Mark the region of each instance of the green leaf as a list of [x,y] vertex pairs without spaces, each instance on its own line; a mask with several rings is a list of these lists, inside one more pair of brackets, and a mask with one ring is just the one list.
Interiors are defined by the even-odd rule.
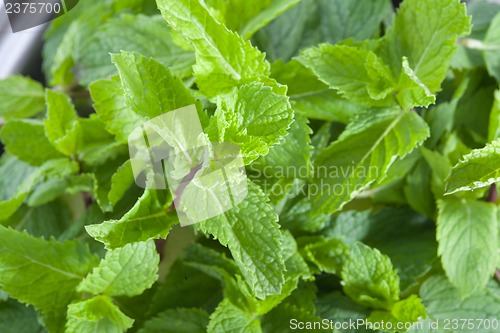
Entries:
[[70,98],[63,94],[46,89],[47,117],[44,122],[45,126],[45,134],[54,147],[62,153],[66,155],[74,155],[79,147],[81,136],[81,128],[77,118],[76,111],[71,103]]
[[417,76],[415,72],[410,66],[407,58],[403,56],[403,70],[400,77],[399,88],[396,98],[404,110],[408,110],[415,106],[426,107],[435,102],[436,98],[429,89]]
[[422,144],[429,134],[428,126],[415,112],[399,111],[389,109],[375,113],[362,113],[356,121],[352,122],[336,141],[318,155],[315,169],[318,170],[313,183],[321,192],[313,198],[313,210],[315,214],[324,213],[332,213],[340,209],[357,195],[374,183],[381,181],[397,157],[402,158]]
[[497,81],[500,82],[500,59],[498,56],[498,52],[500,49],[500,12],[493,19],[484,39],[485,49],[484,56],[487,68],[490,75],[496,78]]
[[76,75],[79,82],[84,85],[88,85],[96,80],[109,77],[117,73],[110,61],[109,54],[123,51],[137,52],[148,57],[152,57],[162,64],[169,68],[172,73],[176,75],[186,76],[190,74],[191,67],[194,63],[194,55],[192,51],[183,49],[174,43],[171,33],[160,15],[151,16],[123,14],[119,17],[111,18],[102,25],[93,28],[94,32],[84,37],[80,47],[86,52],[78,52],[74,61],[79,70]]
[[452,284],[456,286],[464,297],[484,288],[495,270],[497,250],[497,236],[496,207],[492,204],[474,200],[446,198],[439,202],[439,214],[437,220],[437,239],[439,244],[438,251],[445,271]]
[[259,83],[252,83],[235,89],[228,94],[219,97],[215,114],[211,119],[207,132],[211,140],[215,142],[229,142],[237,144],[240,148],[245,164],[248,164],[260,156],[268,153],[271,146],[279,142],[282,137],[286,136],[289,127],[293,120],[293,114],[287,97],[274,93],[271,88]]
[[[115,163],[106,164],[96,170],[95,174],[96,176],[96,181],[94,191],[98,203],[103,211],[112,211],[115,206],[126,194],[129,189],[134,183],[134,178],[130,160],[126,160],[123,164],[119,164],[117,168],[114,169]],[[117,163],[121,162],[119,159]]]
[[182,107],[194,104],[200,109],[200,105],[185,86],[180,79],[172,75],[169,69],[154,59],[146,57],[137,53],[125,52],[123,51],[119,54],[112,54],[112,61],[118,69],[127,105],[132,111],[143,119],[149,120],[164,113],[178,109]]
[[[320,270],[320,271],[332,274],[339,274],[344,260],[347,256],[348,249],[342,240],[334,238],[327,238],[321,237],[318,239],[314,239],[314,241],[304,246],[303,251],[305,259],[316,265]],[[306,239],[302,241],[308,241]]]
[[27,332],[40,333],[42,332],[42,328],[38,322],[35,310],[31,307],[27,307],[13,300],[4,303],[0,302],[0,330],[4,333],[12,333]]
[[360,103],[372,105],[378,105],[380,100],[382,105],[390,104],[389,94],[394,90],[395,82],[388,68],[377,55],[370,51],[352,46],[346,45],[338,45],[322,44],[318,47],[304,50],[297,59],[305,66],[311,69],[319,78],[331,88],[337,90],[345,97],[349,99]]
[[282,236],[279,230],[278,217],[262,191],[256,184],[248,182],[248,195],[238,206],[219,216],[200,223],[200,228],[206,233],[212,234],[220,243],[229,248],[235,261],[251,289],[257,298],[263,299],[267,296],[281,293],[284,282],[284,272],[285,268],[281,240]]
[[[462,298],[459,291],[443,276],[438,275],[430,278],[424,282],[420,290],[421,297],[428,311],[429,317],[432,322],[439,318],[439,331],[444,331],[445,319],[451,321],[458,320],[459,326],[452,331],[459,333],[464,333],[473,331],[480,333],[488,333],[493,332],[491,326],[481,325],[474,325],[468,328],[468,321],[462,328],[460,319],[472,319],[474,324],[478,323],[477,319],[489,320],[494,321],[500,312],[500,293],[496,284],[492,281],[487,288],[472,295],[466,298]],[[421,330],[417,330],[414,332],[421,332]]]
[[[403,68],[401,61],[403,57],[407,57],[409,66],[422,84],[433,94],[440,90],[441,84],[445,77],[450,62],[455,52],[457,37],[467,35],[470,31],[470,18],[466,16],[466,5],[457,0],[443,0],[437,2],[433,0],[405,0],[399,8],[393,25],[386,34],[382,45],[378,52],[391,69],[393,76],[398,78]],[[415,27],[419,27],[419,32],[415,33]]]
[[232,304],[228,299],[224,299],[210,316],[210,321],[206,331],[209,333],[235,333],[239,332],[258,333],[262,332],[258,318],[249,313],[246,312]]
[[166,238],[171,227],[178,222],[177,217],[170,215],[164,205],[160,204],[157,192],[149,190],[144,192],[135,205],[120,220],[112,220],[106,221],[100,224],[93,224],[85,227],[88,233],[95,239],[105,244],[106,247],[110,249],[121,247],[129,243],[144,241],[155,238]]
[[489,127],[488,136],[488,141],[490,142],[500,138],[500,90],[495,91],[495,100],[490,115]]
[[158,0],[158,6],[163,16],[173,29],[186,38],[194,47],[196,55],[196,63],[194,70],[197,84],[201,91],[210,97],[229,92],[236,86],[265,78],[270,73],[270,66],[264,59],[264,54],[252,46],[250,42],[243,39],[236,33],[229,30],[211,16],[207,8],[198,0]]
[[375,311],[370,314],[368,321],[376,323],[377,322],[381,323],[385,322],[387,326],[388,321],[393,324],[391,332],[404,332],[407,330],[397,330],[396,327],[402,323],[407,327],[413,323],[417,322],[420,320],[427,318],[426,309],[422,304],[422,300],[415,295],[412,295],[408,298],[400,301],[394,304],[394,305],[390,312]]
[[474,150],[469,154],[465,155],[453,168],[450,174],[446,180],[446,194],[451,194],[460,191],[472,190],[485,187],[500,181],[500,140],[498,139],[480,149]]
[[40,165],[49,160],[63,157],[63,155],[54,148],[46,137],[43,123],[38,120],[16,120],[18,119],[9,121],[1,128],[0,137],[5,146],[6,151],[16,156],[20,159],[32,165]]
[[348,257],[344,263],[341,274],[343,282],[343,290],[349,297],[359,304],[380,309],[386,309],[390,310],[399,299],[399,278],[396,271],[393,268],[390,259],[386,256],[381,254],[377,249],[373,249],[359,242],[351,246]]
[[132,108],[128,106],[119,76],[115,76],[108,80],[100,80],[91,84],[89,88],[94,103],[94,107],[99,118],[105,125],[106,130],[115,136],[117,141],[123,143],[127,143],[129,134],[138,126],[142,123],[142,118],[134,112]]
[[44,110],[45,104],[43,86],[37,82],[30,79],[30,78],[19,76],[11,76],[0,81],[0,116],[8,118],[13,117],[19,118],[30,117]]
[[142,329],[137,332],[139,333],[205,333],[208,325],[209,319],[208,313],[202,310],[193,308],[189,309],[178,308],[177,309],[168,310],[161,313],[152,319],[147,321]]
[[134,320],[124,315],[116,305],[114,305],[108,297],[100,295],[85,301],[80,302],[69,305],[67,316],[68,320],[65,333],[83,333],[98,332],[121,333],[132,327]]
[[[340,291],[335,291],[325,295],[320,295],[316,301],[316,307],[318,316],[337,322],[347,322],[351,321],[364,320],[368,317],[369,309],[355,303],[348,297]],[[343,333],[359,333],[372,332],[362,326],[353,328],[342,330]]]
[[[88,247],[75,243],[59,243],[54,240],[48,241],[38,238],[0,226],[0,267],[0,285],[13,297],[24,303],[32,304],[38,309],[44,312],[59,311],[64,308],[75,296],[75,288],[89,271],[97,264],[97,258],[89,253]],[[36,286],[32,285],[34,280],[37,280]]]
[[95,294],[105,294],[111,296],[133,296],[141,294],[144,290],[149,289],[158,278],[158,272],[159,256],[153,241],[152,241],[124,245],[124,247],[107,251],[106,256],[80,284],[76,289],[80,292],[87,292]]

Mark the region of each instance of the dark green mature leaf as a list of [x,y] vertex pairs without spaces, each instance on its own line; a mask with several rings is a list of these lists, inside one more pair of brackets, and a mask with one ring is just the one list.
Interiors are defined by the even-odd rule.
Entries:
[[206,331],[209,333],[235,333],[239,332],[258,333],[262,332],[260,322],[257,317],[253,316],[253,315],[242,310],[233,304],[228,299],[224,299],[219,305],[215,311],[210,317],[210,321]]
[[499,83],[500,81],[500,59],[498,56],[498,52],[500,49],[500,12],[493,19],[484,39],[484,56],[487,68],[490,75],[496,78]]
[[15,333],[24,332],[37,333],[42,332],[42,328],[38,322],[36,312],[32,307],[28,307],[11,299],[7,302],[0,302],[0,330],[4,333]]
[[208,313],[202,310],[193,308],[192,309],[182,308],[167,310],[152,319],[147,321],[142,329],[137,332],[140,333],[205,333],[208,325],[209,319]]
[[262,191],[257,185],[248,182],[248,195],[238,206],[219,216],[200,223],[200,228],[206,233],[211,234],[231,250],[232,255],[251,289],[257,298],[263,299],[267,296],[281,293],[284,282],[284,271],[285,267],[281,240],[282,236],[279,230],[278,217]]
[[428,126],[415,112],[411,112],[389,109],[375,113],[365,113],[350,125],[335,142],[318,155],[316,163],[317,174],[315,176],[314,183],[321,191],[313,200],[313,209],[316,214],[323,213],[332,213],[339,210],[348,202],[372,184],[381,180],[385,177],[387,171],[394,162],[396,156],[402,158],[422,144],[429,134]]
[[439,243],[438,251],[445,271],[452,284],[458,288],[462,296],[466,297],[484,288],[494,272],[497,260],[498,230],[496,208],[493,204],[467,199],[457,199],[450,197],[439,202],[439,214],[437,220],[437,239]]
[[[2,242],[0,246],[0,285],[13,297],[25,303],[32,304],[38,309],[44,312],[59,311],[65,308],[75,295],[76,287],[85,276],[97,263],[97,258],[89,253],[88,247],[75,243],[59,243],[54,240],[48,241],[0,226],[0,238]],[[36,285],[32,284],[34,280],[38,281]]]
[[30,117],[44,110],[45,106],[45,101],[43,88],[41,84],[28,78],[17,76],[11,76],[0,81],[0,116],[9,118],[14,117],[21,118],[26,117]]
[[196,64],[194,68],[197,83],[201,91],[211,98],[222,93],[230,92],[235,86],[264,79],[270,73],[270,66],[264,59],[264,55],[252,46],[250,42],[244,40],[236,33],[231,31],[212,17],[207,8],[197,0],[158,0],[158,6],[163,16],[173,29],[181,34],[193,45],[196,55]]

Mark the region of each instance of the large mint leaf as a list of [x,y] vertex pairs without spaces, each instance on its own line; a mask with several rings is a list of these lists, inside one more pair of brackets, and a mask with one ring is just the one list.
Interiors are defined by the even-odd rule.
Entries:
[[45,126],[45,133],[47,137],[57,150],[66,155],[74,155],[79,147],[81,134],[81,128],[77,118],[76,111],[71,103],[71,100],[64,94],[48,90],[46,91],[47,117],[44,122]]
[[112,220],[106,221],[100,224],[93,224],[85,227],[87,231],[92,237],[106,245],[109,249],[121,247],[129,243],[144,241],[155,238],[166,238],[171,227],[178,222],[177,217],[169,213],[167,208],[159,202],[157,191],[147,190],[139,199],[132,209],[119,220]]
[[[440,90],[441,84],[445,77],[450,62],[455,52],[457,37],[468,34],[470,30],[470,18],[467,17],[465,4],[461,4],[460,0],[444,0],[440,1],[428,0],[405,0],[399,9],[393,26],[389,30],[384,38],[380,53],[385,62],[390,65],[394,77],[399,77],[402,69],[402,58],[407,56],[409,65],[422,84],[429,89],[430,93],[435,93]],[[415,27],[418,27],[418,33],[415,32]]]
[[7,122],[1,129],[0,134],[0,138],[5,146],[6,151],[16,156],[20,159],[32,165],[40,165],[49,160],[63,157],[64,155],[57,151],[47,138],[45,134],[44,126],[42,122],[38,120],[20,120],[16,119]]
[[450,174],[446,180],[446,193],[449,194],[466,190],[472,190],[488,186],[499,181],[500,181],[500,139],[498,139],[480,149],[474,150],[469,154],[465,155],[453,168]]
[[86,333],[97,332],[122,333],[132,327],[134,320],[123,314],[117,306],[113,304],[111,300],[106,296],[99,295],[87,300],[69,305],[67,315],[66,333]]
[[468,296],[475,292],[484,288],[495,270],[497,253],[498,237],[496,208],[493,204],[474,200],[465,199],[445,198],[439,202],[439,211],[437,221],[437,239],[439,244],[438,251],[445,271],[452,284],[458,288],[462,296]]
[[153,241],[126,244],[124,247],[108,251],[105,258],[99,264],[80,284],[76,290],[83,291],[95,294],[104,294],[112,296],[133,296],[141,294],[143,291],[151,287],[158,277],[158,272],[159,256]]
[[380,309],[385,309],[390,310],[399,299],[399,290],[400,292],[399,279],[396,270],[395,271],[389,258],[378,251],[358,242],[352,245],[348,257],[343,265],[341,274],[343,282],[343,290],[353,300],[362,305]]
[[393,77],[388,67],[384,64],[380,58],[371,51],[348,45],[340,45],[322,44],[318,47],[312,48],[304,50],[298,58],[301,63],[312,70],[319,78],[331,88],[339,91],[344,97],[364,104],[373,105],[379,104],[386,105],[392,103],[389,95],[394,89],[395,85]]
[[313,198],[313,210],[317,213],[331,213],[340,209],[357,195],[374,183],[383,179],[387,171],[394,162],[396,156],[402,158],[422,144],[429,134],[428,126],[418,114],[411,112],[389,109],[375,113],[366,112],[349,126],[335,142],[318,155],[315,168],[317,172],[314,178],[314,185],[321,190],[319,194]]
[[260,156],[268,153],[270,147],[276,143],[287,134],[287,130],[293,119],[293,114],[287,97],[274,93],[271,88],[259,83],[251,83],[234,89],[231,93],[219,97],[216,111],[210,122],[208,133],[211,140],[215,142],[231,142],[237,144],[240,148],[245,164],[248,164]]
[[243,39],[236,33],[229,30],[222,24],[212,17],[204,3],[197,0],[158,0],[158,6],[163,16],[173,29],[181,34],[193,45],[196,55],[196,63],[194,70],[198,86],[203,93],[210,97],[223,93],[230,92],[235,86],[251,82],[268,75],[271,67],[264,59],[265,55],[252,46],[250,42]]
[[45,107],[43,86],[37,82],[21,76],[11,76],[0,81],[0,116],[5,117],[30,117],[44,110]]
[[[64,309],[76,294],[76,287],[84,277],[97,263],[97,258],[89,253],[88,248],[72,242],[60,243],[54,240],[48,241],[0,226],[0,267],[0,285],[13,297],[25,303],[31,304],[43,312],[49,312]],[[36,286],[32,283],[36,280]]]
[[248,284],[257,298],[263,299],[269,295],[280,294],[284,281],[284,271],[285,267],[281,241],[282,237],[279,230],[278,217],[262,191],[257,185],[248,182],[248,195],[240,204],[222,215],[200,223],[201,229],[206,233],[210,233],[224,245],[228,247]]

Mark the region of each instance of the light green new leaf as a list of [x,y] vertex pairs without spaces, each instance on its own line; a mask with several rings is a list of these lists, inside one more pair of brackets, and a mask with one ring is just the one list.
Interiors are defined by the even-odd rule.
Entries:
[[217,103],[217,110],[211,119],[207,132],[211,140],[215,142],[229,142],[237,144],[241,150],[245,164],[248,164],[260,156],[265,155],[269,152],[269,148],[287,134],[287,130],[293,120],[293,113],[287,97],[274,93],[270,87],[266,87],[261,83],[252,83],[236,88],[229,94],[219,96]]
[[125,195],[134,182],[134,178],[130,160],[127,161],[115,168],[116,164],[114,163],[106,164],[99,168],[95,173],[96,179],[94,191],[96,198],[96,200],[103,211],[112,211],[114,207]]
[[11,76],[0,81],[0,116],[8,118],[11,117],[21,118],[26,117],[30,117],[44,110],[45,106],[45,101],[43,87],[41,84],[26,77],[18,76]]
[[427,318],[425,307],[422,305],[422,301],[416,295],[412,295],[408,298],[395,303],[391,311],[375,311],[370,314],[368,321],[381,324],[384,321],[388,326],[388,323],[392,323],[393,327],[389,332],[406,332],[405,328],[397,331],[396,327],[402,323],[409,325],[423,319]]
[[262,331],[258,318],[251,314],[237,307],[227,299],[224,299],[218,306],[215,311],[211,315],[209,324],[207,328],[207,333],[238,333],[242,332],[251,333],[261,333]]
[[426,85],[421,82],[414,71],[410,66],[407,58],[403,57],[403,69],[401,73],[399,84],[399,89],[396,98],[404,110],[408,110],[415,106],[426,107],[435,102],[436,96],[432,94]]
[[488,281],[494,272],[496,264],[498,231],[497,230],[497,215],[496,208],[493,204],[469,199],[446,198],[438,202],[439,210],[437,221],[437,232],[436,237],[439,243],[438,250],[444,270],[450,281],[459,289],[462,296],[466,297],[485,287]]
[[139,199],[132,209],[119,220],[112,220],[106,221],[100,224],[94,224],[84,227],[90,235],[97,240],[105,244],[107,248],[111,249],[121,247],[129,243],[144,241],[155,238],[166,238],[171,227],[178,222],[177,217],[168,213],[168,209],[158,201],[158,192],[147,190]]
[[454,166],[450,174],[446,180],[446,194],[451,194],[459,191],[472,190],[488,186],[492,184],[500,181],[500,139],[498,139],[481,149],[477,149],[466,155]]
[[212,17],[204,3],[199,0],[158,0],[157,4],[163,16],[173,29],[186,38],[194,47],[197,61],[194,70],[197,84],[201,91],[210,97],[229,92],[236,86],[251,82],[256,80],[263,79],[269,75],[270,67],[264,58],[264,54],[252,46],[250,42],[243,39],[236,33],[229,30],[222,24]]
[[142,329],[137,332],[139,333],[205,333],[209,320],[209,316],[207,312],[203,310],[194,308],[178,308],[165,311],[153,318],[147,321]]
[[49,140],[57,150],[66,155],[74,155],[79,147],[81,139],[81,128],[77,118],[76,110],[74,108],[69,97],[63,94],[47,89],[46,92],[47,117],[44,122],[46,135]]
[[500,90],[495,91],[495,99],[490,115],[489,127],[488,136],[488,141],[490,142],[496,139],[500,139]]
[[484,59],[485,57],[486,66],[490,75],[496,78],[499,83],[500,81],[500,57],[498,56],[500,49],[500,13],[498,13],[492,21],[490,26],[487,32],[483,43],[485,44]]
[[468,34],[470,30],[470,19],[467,15],[465,5],[458,0],[405,0],[400,6],[393,26],[388,30],[381,47],[378,51],[384,60],[390,67],[394,77],[398,77],[403,69],[401,61],[407,56],[409,65],[422,84],[433,94],[440,90],[441,84],[445,77],[450,62],[455,52],[457,37]]
[[297,59],[305,66],[313,71],[319,78],[331,88],[337,90],[345,97],[360,103],[371,105],[387,105],[391,103],[390,98],[386,98],[394,89],[395,83],[388,67],[373,52],[353,46],[347,45],[340,45],[322,44],[318,47],[312,48],[304,50]]
[[150,119],[170,111],[175,110],[188,105],[197,104],[199,110],[199,105],[196,100],[180,79],[172,75],[168,68],[151,58],[147,58],[137,53],[125,52],[124,51],[119,54],[112,54],[112,61],[118,69],[126,101],[131,110],[141,117],[146,119]]
[[378,251],[358,242],[352,245],[348,257],[343,265],[341,275],[343,282],[343,290],[354,301],[362,305],[380,309],[390,310],[399,299],[399,290],[400,292],[399,279],[396,270],[395,271],[389,258]]
[[41,165],[48,160],[60,158],[65,156],[55,149],[55,148],[46,137],[43,123],[41,121],[28,119],[24,120],[16,119],[7,122],[1,129],[0,134],[0,139],[3,143],[7,152],[32,165]]
[[134,321],[121,312],[119,308],[106,296],[99,295],[87,300],[69,305],[67,315],[66,333],[90,333],[95,332],[118,333],[122,333],[133,326]]
[[421,145],[429,135],[429,128],[420,116],[414,112],[387,109],[376,113],[368,112],[359,115],[358,119],[351,123],[336,141],[318,155],[316,163],[317,174],[314,179],[314,185],[323,190],[313,198],[313,210],[316,214],[325,213],[332,213],[340,209],[358,194],[367,189],[370,185],[383,179],[397,156],[402,158]]
[[141,294],[144,290],[149,289],[158,278],[158,274],[159,254],[157,253],[154,241],[152,241],[128,244],[123,247],[108,251],[105,257],[100,263],[80,284],[76,289],[80,292],[89,292],[95,294],[105,294],[111,296],[133,296]]
[[348,249],[344,242],[341,239],[320,237],[311,243],[306,245],[303,250],[303,257],[317,266],[320,270],[320,271],[332,274],[339,274],[344,260],[347,256]]
[[43,239],[33,237],[25,233],[16,231],[0,226],[0,267],[0,284],[9,295],[24,303],[32,304],[38,309],[44,312],[49,312],[64,309],[76,294],[76,287],[85,276],[98,262],[97,258],[91,254],[86,246],[72,242],[60,243],[53,240],[47,241]]
[[248,196],[236,207],[219,216],[200,223],[200,228],[206,233],[212,234],[220,243],[229,248],[235,261],[251,289],[257,298],[263,299],[267,296],[281,293],[284,282],[284,273],[285,267],[281,240],[282,236],[279,230],[278,217],[262,190],[256,185],[248,181]]

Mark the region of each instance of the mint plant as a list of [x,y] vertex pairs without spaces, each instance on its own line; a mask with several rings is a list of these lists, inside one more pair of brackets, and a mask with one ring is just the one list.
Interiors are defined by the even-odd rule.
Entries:
[[[13,76],[0,81],[0,139],[5,151],[0,158],[0,332],[140,332],[284,332],[306,330],[321,332],[498,332],[500,328],[500,211],[496,184],[500,182],[500,3],[484,0],[404,0],[396,11],[389,0],[161,0],[85,1],[52,22],[46,33],[43,53],[46,87],[27,77]],[[244,199],[226,212],[189,226],[180,227],[175,203],[179,196],[192,194],[138,185],[128,146],[130,134],[151,120],[188,106],[195,110],[203,131],[199,141],[237,145],[247,174]],[[173,161],[174,168],[187,163],[188,181],[209,171],[220,172],[234,156],[212,150],[203,169],[187,162]],[[194,210],[209,210],[219,197],[208,191],[197,191]],[[241,174],[226,173],[227,184],[241,180]],[[168,137],[169,128],[158,126],[158,135]],[[179,133],[190,127],[179,123]]]

